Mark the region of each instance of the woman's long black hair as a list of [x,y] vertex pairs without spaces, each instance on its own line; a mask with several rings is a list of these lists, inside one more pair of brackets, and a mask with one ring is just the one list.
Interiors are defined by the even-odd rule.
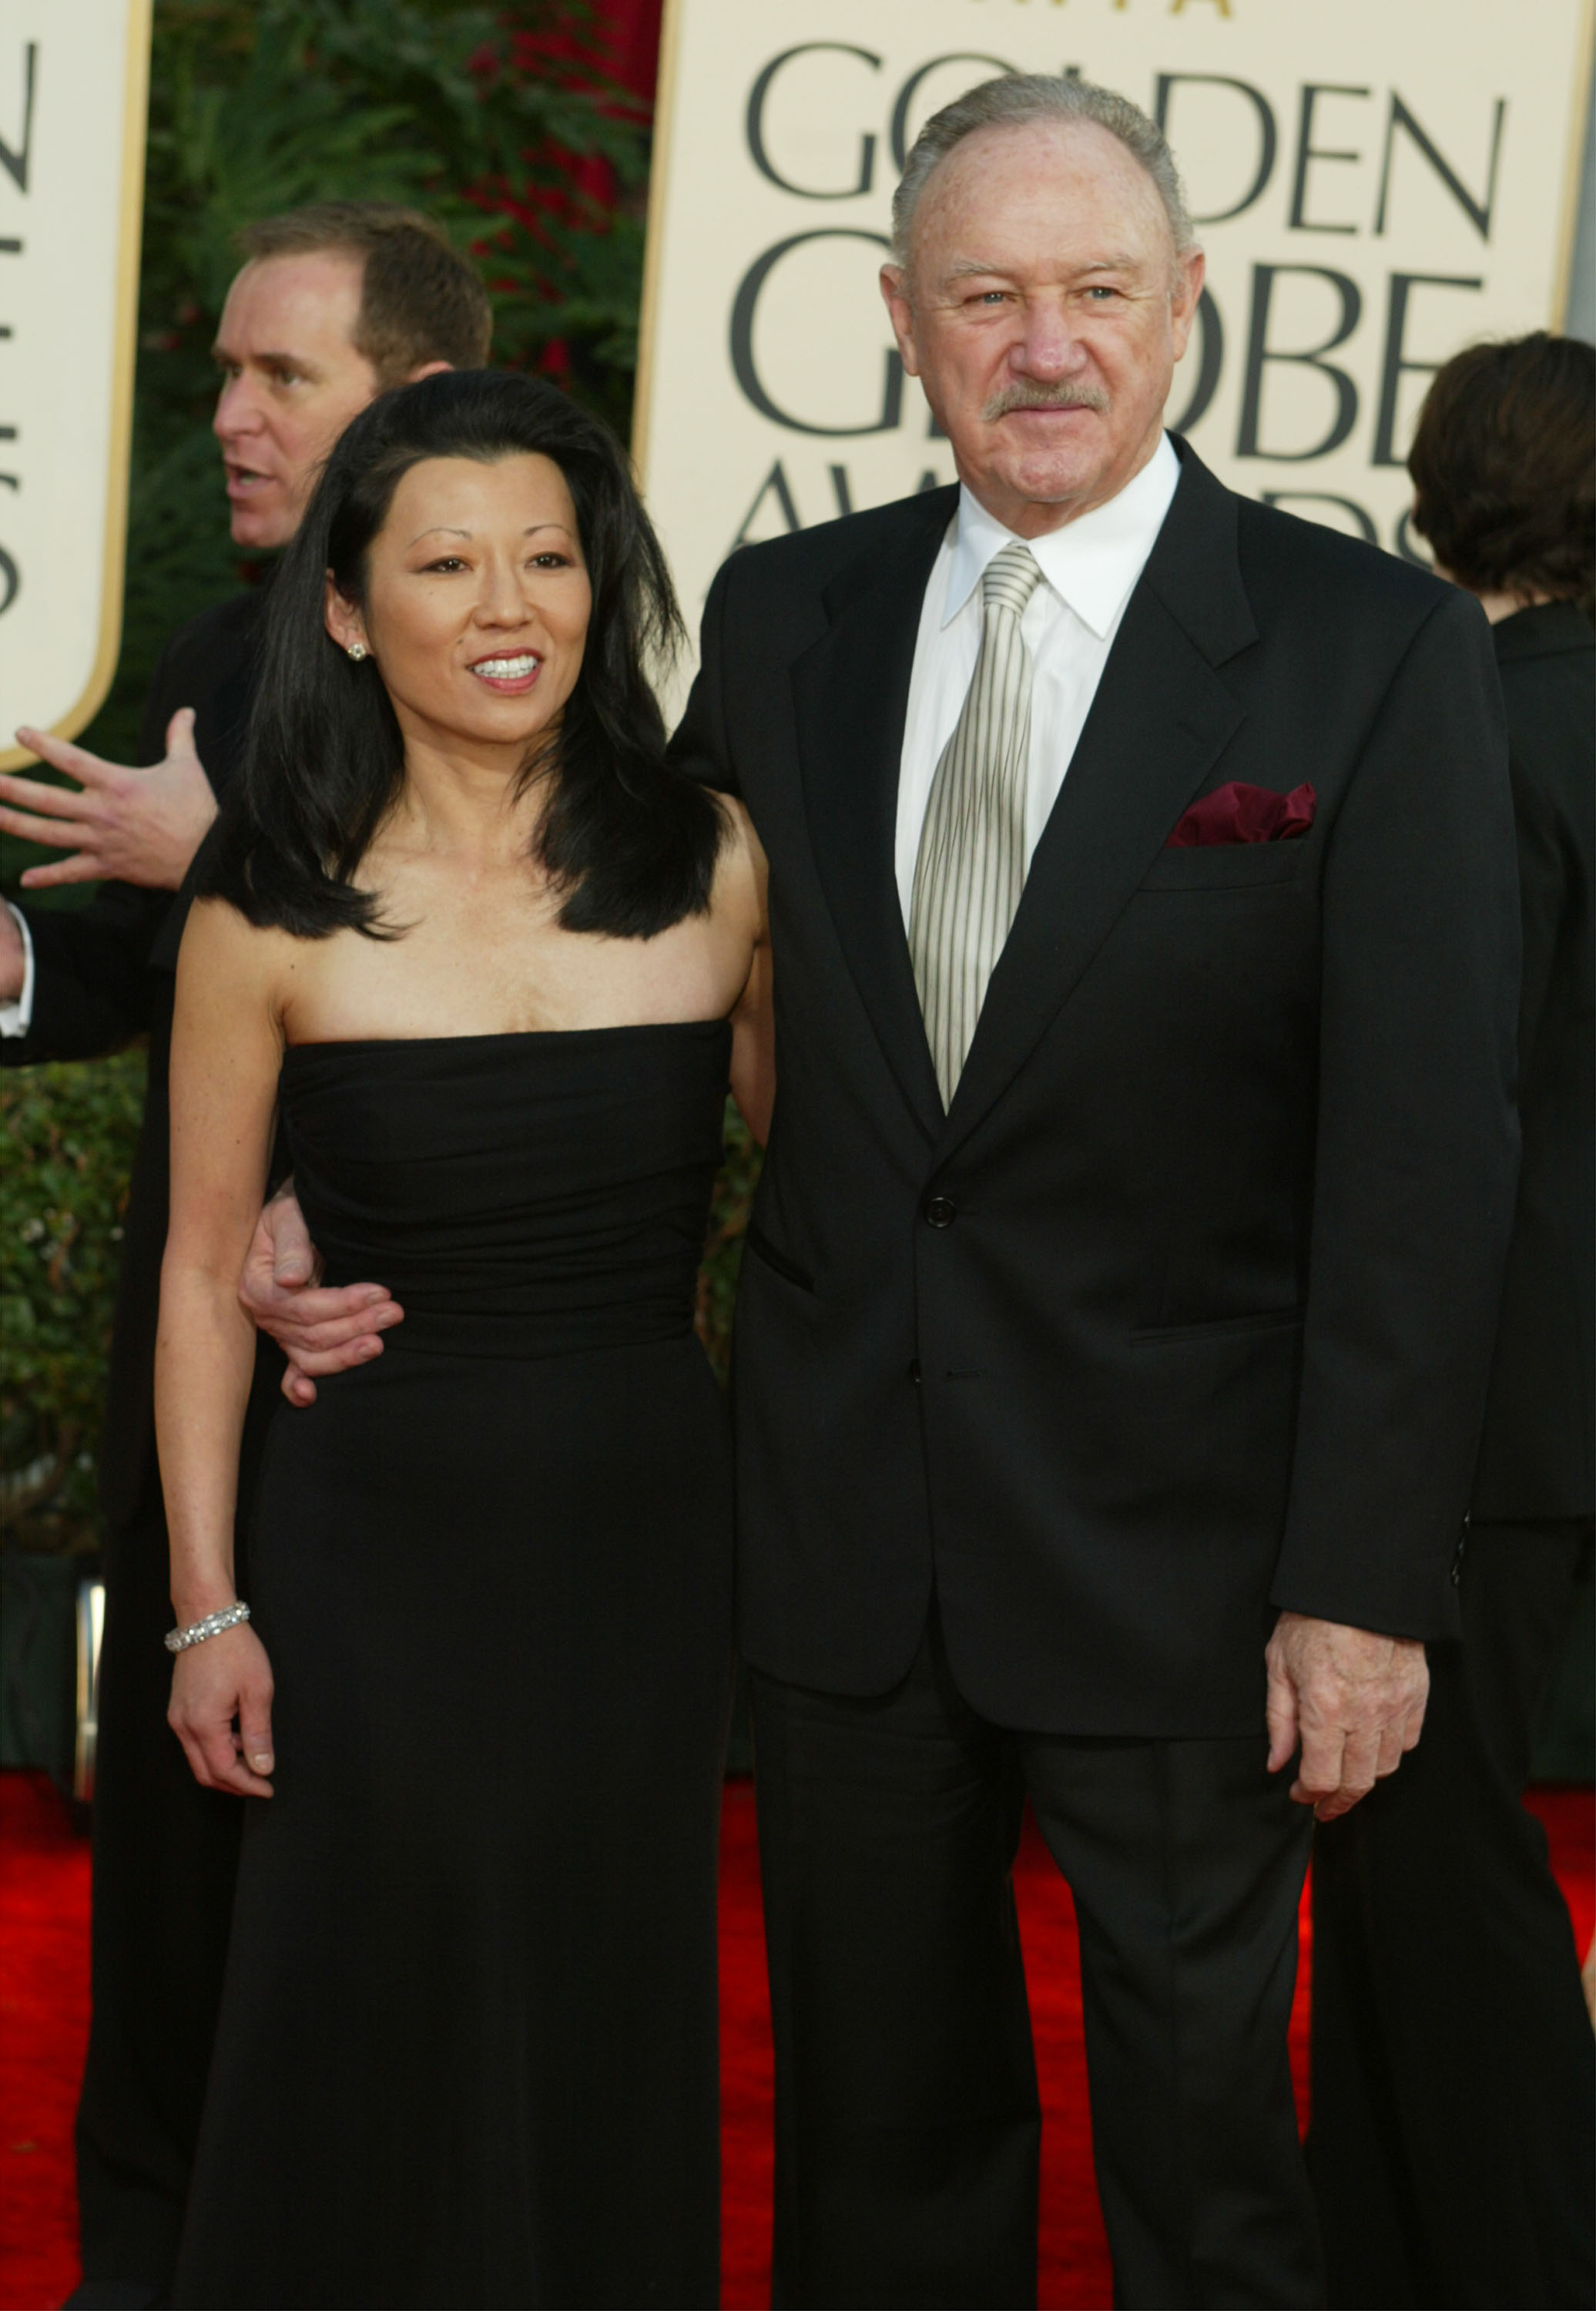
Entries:
[[348,927],[381,937],[380,897],[353,882],[361,860],[402,788],[403,745],[396,715],[373,663],[353,663],[325,631],[326,572],[353,604],[364,600],[367,556],[403,474],[423,459],[543,454],[561,468],[573,501],[593,597],[582,667],[551,746],[529,762],[525,775],[549,782],[533,850],[562,902],[559,921],[572,931],[644,938],[708,906],[726,822],[711,795],[665,763],[665,728],[647,669],[665,664],[681,637],[681,622],[663,553],[636,493],[624,452],[606,427],[550,384],[506,372],[442,372],[380,397],[353,420],[336,445],[270,590],[257,692],[240,774],[200,865],[199,891],[228,899],[252,921],[315,938]]

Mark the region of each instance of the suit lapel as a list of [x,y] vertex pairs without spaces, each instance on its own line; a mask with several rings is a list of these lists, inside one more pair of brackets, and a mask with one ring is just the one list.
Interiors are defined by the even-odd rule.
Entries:
[[791,676],[806,810],[812,850],[837,934],[889,1068],[929,1139],[942,1127],[942,1111],[909,955],[894,871],[897,790],[910,682],[926,583],[958,497],[951,488],[905,502],[901,518],[884,542],[868,549],[824,589],[828,630],[794,665]]
[[1182,444],[1182,476],[1155,549],[1129,605],[1056,804],[1035,850],[1010,936],[995,969],[968,1058],[938,1141],[939,1161],[963,1142],[1001,1095],[1071,992],[1241,720],[1242,710],[1214,668],[1255,639],[1257,630],[1239,578],[1235,501]]

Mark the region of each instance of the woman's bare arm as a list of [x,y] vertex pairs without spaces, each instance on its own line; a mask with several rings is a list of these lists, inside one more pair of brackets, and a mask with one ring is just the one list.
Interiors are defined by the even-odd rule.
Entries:
[[752,938],[752,955],[747,979],[732,1016],[733,1038],[730,1070],[731,1093],[754,1139],[763,1147],[768,1138],[775,1093],[772,963],[768,900],[768,863],[751,821],[740,804],[727,802],[739,842]]
[[[170,1544],[172,1603],[181,1626],[234,1601],[233,1528],[240,1444],[254,1363],[255,1330],[239,1302],[236,1283],[259,1212],[269,1160],[282,1042],[273,990],[279,936],[256,930],[222,901],[199,903],[191,910],[179,955],[171,1059],[171,1207],[162,1275],[155,1382],[157,1435]],[[263,1645],[249,1626],[238,1626],[178,1655],[169,1718],[201,1783],[242,1794],[271,1795],[271,1673]]]

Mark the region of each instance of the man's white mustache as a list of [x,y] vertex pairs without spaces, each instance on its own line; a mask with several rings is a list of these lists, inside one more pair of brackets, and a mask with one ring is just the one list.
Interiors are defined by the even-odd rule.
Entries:
[[1046,388],[1016,386],[1004,390],[986,405],[981,413],[982,420],[990,423],[1013,410],[1086,408],[1098,414],[1105,414],[1109,406],[1107,394],[1100,388]]

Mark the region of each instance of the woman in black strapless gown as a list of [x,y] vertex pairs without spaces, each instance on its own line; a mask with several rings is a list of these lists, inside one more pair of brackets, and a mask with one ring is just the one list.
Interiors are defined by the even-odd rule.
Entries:
[[[707,2306],[719,2299],[715,1860],[730,1647],[730,1478],[723,1403],[693,1330],[695,1277],[720,1147],[734,1026],[747,1032],[753,934],[745,838],[706,797],[663,791],[709,839],[698,904],[650,934],[574,936],[546,912],[524,957],[480,880],[469,886],[472,983],[445,973],[452,941],[429,939],[452,868],[373,840],[347,886],[380,887],[406,935],[386,943],[242,918],[289,847],[273,841],[270,728],[256,732],[255,800],[222,830],[195,917],[179,973],[173,1232],[163,1298],[160,1415],[179,1623],[224,1609],[214,1411],[241,1370],[217,1290],[262,1174],[264,1039],[237,987],[264,971],[281,1054],[275,1088],[300,1199],[332,1285],[380,1277],[406,1312],[379,1359],[325,1382],[310,1409],[278,1411],[249,1524],[252,1626],[233,1626],[179,1653],[172,1718],[203,1779],[270,1800],[249,1806],[228,1979],[174,2300],[214,2307]],[[598,431],[550,390],[513,380],[440,378],[377,405],[339,448],[319,496],[345,490],[396,438],[420,450],[389,491],[404,530],[437,527],[454,430],[480,387],[507,441],[440,518],[483,537],[482,489],[528,470],[545,495],[576,463],[550,422]],[[541,571],[519,631],[500,595],[459,624],[467,675],[538,656]],[[555,1014],[560,1026],[438,1033],[439,998],[460,1010]],[[397,621],[364,612],[386,685],[407,680]],[[571,497],[598,604],[606,578],[579,475]],[[339,555],[313,505],[299,579]],[[285,665],[297,571],[291,562],[274,593]],[[536,679],[562,666],[557,596]],[[514,672],[484,712],[513,720]],[[514,492],[503,535],[533,528]]]
[[274,1422],[252,1522],[250,1605],[275,1674],[276,1795],[252,1813],[179,2299],[198,2305],[711,2303],[717,2264],[714,1870],[730,1626],[729,1487],[722,1400],[692,1329],[694,1280],[720,1142],[729,1033],[719,1023],[572,1033],[301,1045],[285,1052],[281,1095],[299,1196],[335,1283],[381,1275],[406,1309],[382,1359],[323,1383],[314,1406]]

